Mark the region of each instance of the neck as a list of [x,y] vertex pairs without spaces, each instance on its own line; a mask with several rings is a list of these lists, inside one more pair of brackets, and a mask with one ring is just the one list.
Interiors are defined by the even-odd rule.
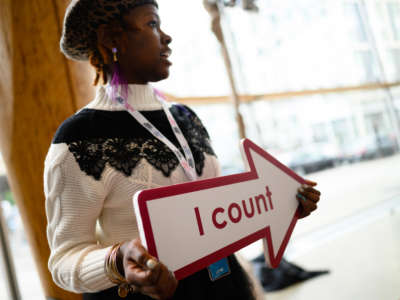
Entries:
[[114,72],[113,77],[114,79],[114,76],[118,76],[123,83],[131,84],[144,85],[150,83],[148,82],[150,81],[143,78],[139,78],[141,77],[136,74],[140,74],[140,72],[135,70],[132,68],[126,68],[124,64],[118,63],[115,65],[116,69]]
[[132,79],[127,79],[127,84],[145,85],[146,85],[150,82],[143,80],[142,80],[131,78]]

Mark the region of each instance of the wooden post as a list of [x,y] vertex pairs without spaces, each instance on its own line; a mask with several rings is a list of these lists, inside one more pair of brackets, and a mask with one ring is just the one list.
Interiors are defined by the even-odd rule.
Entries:
[[228,77],[229,79],[232,95],[236,117],[237,125],[238,123],[239,135],[240,139],[246,138],[246,135],[244,121],[239,109],[240,103],[240,99],[237,90],[232,68],[232,65],[229,53],[224,36],[221,24],[221,16],[218,4],[217,2],[214,3],[207,0],[203,0],[203,5],[210,15],[212,20],[212,24],[211,28],[216,37],[220,44]]
[[49,251],[46,235],[46,222],[43,188],[43,168],[45,156],[55,131],[62,121],[72,114],[90,99],[93,94],[89,84],[92,77],[86,65],[68,62],[60,52],[59,45],[61,30],[61,22],[67,1],[52,0],[19,1],[11,0],[1,0],[0,5],[0,149],[6,165],[10,185],[16,199],[37,267],[45,295],[49,299],[81,299],[81,296],[65,292],[54,284],[47,267]]

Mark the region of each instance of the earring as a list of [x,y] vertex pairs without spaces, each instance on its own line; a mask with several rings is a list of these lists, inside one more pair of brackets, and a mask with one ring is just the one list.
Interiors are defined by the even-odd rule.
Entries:
[[117,52],[118,52],[116,47],[112,47],[113,58],[112,71],[110,85],[111,89],[110,90],[110,96],[113,101],[118,101],[118,97],[123,97],[121,98],[127,99],[128,95],[128,85],[122,74],[120,69],[120,65],[118,62]]
[[113,61],[116,62],[118,61],[117,54],[117,48],[113,47],[112,49],[113,57]]

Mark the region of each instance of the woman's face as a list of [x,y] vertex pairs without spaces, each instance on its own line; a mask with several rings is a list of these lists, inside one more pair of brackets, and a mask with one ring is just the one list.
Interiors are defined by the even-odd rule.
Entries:
[[153,5],[142,5],[130,11],[130,13],[124,16],[123,19],[125,26],[120,42],[121,47],[118,47],[118,58],[122,72],[128,83],[145,84],[145,83],[159,81],[168,77],[171,63],[168,59],[171,53],[171,49],[167,46],[171,41],[171,37],[165,34],[160,28],[160,20],[157,8]]

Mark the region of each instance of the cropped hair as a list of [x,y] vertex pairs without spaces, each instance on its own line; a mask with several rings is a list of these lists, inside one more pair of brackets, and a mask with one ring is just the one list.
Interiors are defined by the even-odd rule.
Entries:
[[[93,84],[96,85],[98,84],[100,79],[102,79],[102,83],[105,84],[108,82],[109,76],[111,76],[112,70],[112,56],[110,52],[99,46],[98,41],[95,48],[89,51],[89,62],[94,68],[96,73],[95,78]],[[126,26],[121,16],[111,24],[115,26],[119,26],[124,29]]]

